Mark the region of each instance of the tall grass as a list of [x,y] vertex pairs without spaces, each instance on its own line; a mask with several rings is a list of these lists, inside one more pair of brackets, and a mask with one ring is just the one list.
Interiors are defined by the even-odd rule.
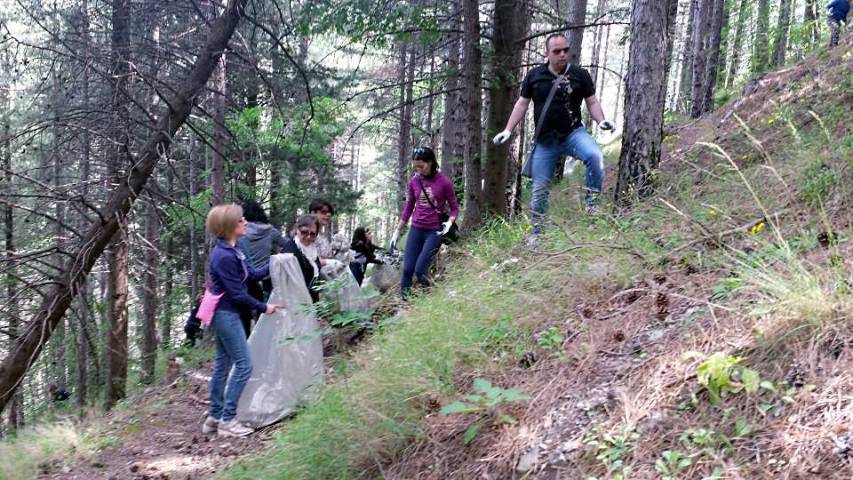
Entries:
[[351,479],[366,476],[365,471],[380,471],[382,465],[419,432],[419,423],[427,406],[453,392],[454,373],[462,362],[484,361],[483,343],[476,341],[478,331],[498,324],[509,316],[525,314],[523,305],[514,302],[518,297],[509,293],[510,289],[500,274],[485,278],[480,274],[488,269],[487,258],[494,258],[505,236],[517,236],[516,228],[508,224],[494,224],[488,229],[489,242],[478,243],[478,256],[470,258],[450,271],[446,283],[421,298],[414,300],[400,322],[377,334],[367,348],[356,353],[353,359],[354,368],[348,377],[328,387],[319,401],[306,407],[275,437],[274,446],[265,454],[238,464],[225,474],[229,479]]
[[95,448],[90,437],[85,437],[73,424],[66,422],[60,422],[49,425],[43,425],[23,430],[16,435],[0,443],[0,480],[23,480],[36,478],[42,468],[60,460],[67,459],[72,453],[76,456],[91,454]]

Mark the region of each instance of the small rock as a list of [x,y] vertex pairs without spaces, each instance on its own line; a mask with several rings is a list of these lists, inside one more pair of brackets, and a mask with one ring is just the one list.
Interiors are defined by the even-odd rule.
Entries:
[[516,471],[523,473],[527,473],[533,469],[538,459],[539,453],[539,448],[534,448],[520,457],[516,467]]
[[195,434],[191,439],[191,443],[194,444],[198,444],[199,442],[199,440],[197,436]]
[[129,467],[129,469],[131,473],[135,473],[139,471],[140,467],[139,464],[135,463]]

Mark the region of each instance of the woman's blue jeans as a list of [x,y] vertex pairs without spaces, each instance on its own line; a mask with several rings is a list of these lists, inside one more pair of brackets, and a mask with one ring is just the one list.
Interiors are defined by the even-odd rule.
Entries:
[[[239,313],[223,310],[217,310],[212,321],[212,329],[215,333],[216,351],[217,352],[214,369],[210,384],[210,395],[209,416],[224,421],[231,421],[236,415],[237,405],[242,392],[252,373],[252,365],[245,333]],[[233,365],[234,371],[229,380],[229,374]]]
[[442,238],[438,231],[419,228],[413,226],[408,233],[403,262],[403,271],[401,279],[401,295],[405,298],[412,286],[414,276],[416,276],[419,283],[424,286],[429,286],[431,283],[427,272],[435,254],[441,246]]

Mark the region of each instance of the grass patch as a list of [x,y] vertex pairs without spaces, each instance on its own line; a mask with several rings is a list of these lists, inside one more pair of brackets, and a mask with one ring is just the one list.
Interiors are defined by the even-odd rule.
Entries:
[[60,422],[52,424],[28,428],[11,437],[0,444],[0,480],[15,480],[34,479],[41,473],[50,471],[54,465],[62,461],[69,462],[82,456],[90,455],[103,445],[106,440],[93,433],[83,433],[74,425],[69,422]]

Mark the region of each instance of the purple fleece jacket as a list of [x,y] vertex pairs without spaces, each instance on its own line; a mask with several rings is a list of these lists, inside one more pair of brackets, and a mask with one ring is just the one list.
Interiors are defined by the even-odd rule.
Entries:
[[422,184],[432,202],[439,211],[446,212],[449,205],[449,215],[458,219],[459,208],[452,183],[443,173],[439,172],[429,177],[423,177],[418,174],[414,175],[408,183],[406,203],[401,216],[401,222],[406,223],[412,218],[412,226],[423,229],[432,230],[439,230],[441,226],[438,212],[433,208],[423,194]]
[[223,239],[219,238],[210,254],[209,270],[211,283],[210,288],[212,293],[216,294],[225,293],[217,305],[217,310],[225,310],[237,313],[251,310],[266,311],[268,305],[253,298],[248,292],[246,280],[258,281],[269,275],[269,264],[262,268],[255,270],[246,259],[244,253],[232,246]]

